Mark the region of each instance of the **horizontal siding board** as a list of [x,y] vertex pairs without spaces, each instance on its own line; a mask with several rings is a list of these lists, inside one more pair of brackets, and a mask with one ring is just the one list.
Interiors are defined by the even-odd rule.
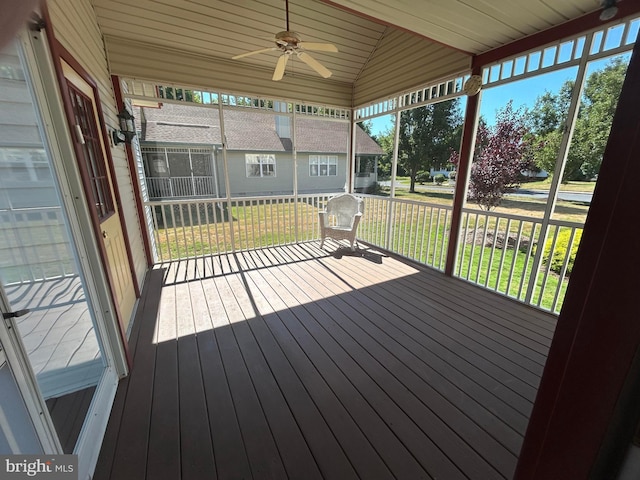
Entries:
[[382,0],[335,0],[333,3],[383,19],[393,25],[398,25],[410,30],[418,32],[441,43],[452,45],[461,50],[476,53],[480,53],[508,42],[581,16],[597,8],[594,2],[587,0],[571,0],[551,5],[546,0],[517,0],[506,3],[482,1],[476,2],[452,2],[445,0],[430,1],[428,8],[416,9],[415,4],[408,2],[389,2]]
[[[97,86],[107,130],[115,129],[117,125],[117,110],[101,31],[98,25],[94,10],[89,0],[76,1],[66,0],[55,0],[48,4],[56,38],[73,56],[89,74]],[[147,267],[140,224],[138,219],[131,177],[124,149],[120,147],[110,147],[110,140],[106,138],[106,147],[111,149],[121,201],[121,208],[127,228],[137,282],[141,286]]]
[[23,103],[31,104],[30,99],[27,84],[21,81],[5,80],[0,80],[0,102],[19,103]]
[[10,145],[13,146],[41,146],[42,144],[38,128],[35,126],[3,125],[0,134],[0,145],[6,146]]
[[391,92],[399,92],[420,86],[432,81],[457,74],[469,68],[471,58],[462,53],[451,50],[444,50],[433,44],[426,47],[421,47],[416,37],[404,32],[391,32],[383,38],[381,43],[356,82],[354,90],[354,104],[359,105],[387,95]]
[[[141,1],[136,6],[122,5],[117,2],[96,1],[96,8],[104,34],[110,38],[119,37],[128,41],[140,41],[223,59],[228,59],[237,54],[272,46],[274,35],[286,27],[284,8],[264,2],[254,2],[242,5],[242,11],[238,12],[238,5],[228,2],[217,2],[214,10],[209,3],[187,3]],[[302,40],[310,42],[329,42],[337,44],[340,54],[314,53],[334,74],[339,81],[351,81],[360,69],[360,65],[366,61],[385,27],[370,20],[352,15],[321,3],[307,0],[302,0],[290,6],[290,28],[300,34]],[[260,55],[239,60],[240,64],[247,66],[266,66],[268,59],[276,57],[275,51],[273,55]]]
[[271,81],[272,69],[256,69],[250,74],[247,68],[230,60],[223,63],[214,59],[191,54],[180,54],[174,51],[165,50],[143,45],[126,45],[116,41],[108,41],[112,72],[121,76],[152,80],[189,86],[217,89],[234,93],[241,93],[252,96],[265,96],[273,98],[281,98],[285,89],[287,98],[339,106],[350,106],[351,96],[351,85],[310,77],[301,77],[291,78],[286,76],[281,82]]

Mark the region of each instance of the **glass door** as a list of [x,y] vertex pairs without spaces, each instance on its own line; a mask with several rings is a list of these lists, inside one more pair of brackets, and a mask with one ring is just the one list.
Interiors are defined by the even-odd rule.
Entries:
[[[102,341],[96,312],[101,310],[93,308],[77,246],[73,236],[67,209],[61,200],[60,182],[43,132],[42,123],[24,60],[17,43],[0,52],[0,286],[8,303],[3,309],[19,338],[20,350],[37,385],[37,393],[45,403],[62,452],[83,455],[83,449],[92,449],[89,457],[96,458],[99,445],[95,438],[81,441],[92,428],[89,421],[95,409],[105,405],[103,397],[113,397],[116,381]],[[107,382],[114,388],[104,388]]]

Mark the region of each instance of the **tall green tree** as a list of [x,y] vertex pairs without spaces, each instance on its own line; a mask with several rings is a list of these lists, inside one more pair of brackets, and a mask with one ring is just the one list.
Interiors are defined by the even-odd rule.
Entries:
[[418,172],[432,168],[438,169],[446,166],[449,160],[450,152],[459,148],[461,134],[462,116],[458,99],[454,99],[443,102],[427,105],[402,112],[400,117],[399,148],[398,162],[410,177],[410,192],[415,192],[415,183]]
[[[588,76],[585,85],[563,176],[563,181],[589,179],[594,177],[599,170],[615,110],[626,71],[628,60],[624,57],[615,57],[607,63],[603,69],[595,71]],[[575,85],[575,81],[566,81],[557,94],[547,92],[538,98],[530,114],[530,128],[535,139],[531,142],[536,145],[534,156],[536,166],[553,174],[561,140],[564,134],[566,117],[572,91]]]
[[580,174],[585,180],[595,177],[599,171],[607,141],[628,65],[628,61],[622,57],[617,57],[608,62],[603,70],[596,71],[589,75],[583,92],[582,103],[569,154],[574,163],[579,164]]

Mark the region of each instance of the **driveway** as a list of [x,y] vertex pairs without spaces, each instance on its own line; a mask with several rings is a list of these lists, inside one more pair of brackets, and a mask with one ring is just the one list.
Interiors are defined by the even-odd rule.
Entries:
[[[564,192],[560,191],[558,195],[558,199],[566,201],[590,204],[592,197],[592,192]],[[546,199],[548,196],[548,191],[522,188],[512,193],[505,194],[508,196],[515,196],[539,199]],[[443,186],[416,184],[416,190],[420,192],[428,191],[448,193],[453,193],[453,186],[444,185]],[[390,181],[381,181],[379,185],[383,186],[390,187]],[[402,189],[405,185],[401,185]]]

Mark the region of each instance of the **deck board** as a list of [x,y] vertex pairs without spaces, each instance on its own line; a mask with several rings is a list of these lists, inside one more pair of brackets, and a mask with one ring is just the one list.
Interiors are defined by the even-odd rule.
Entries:
[[467,283],[371,249],[329,251],[319,249],[316,241],[163,264],[163,288],[154,298],[159,305],[144,304],[145,314],[137,315],[131,340],[135,343],[134,367],[130,377],[121,382],[95,478],[256,479],[306,478],[347,479],[435,478],[458,479],[511,479],[553,331],[554,317]]
[[[441,364],[443,374],[430,367],[428,363],[404,344],[409,338],[399,338],[388,331],[393,325],[384,323],[384,318],[378,314],[376,310],[369,309],[358,301],[359,296],[352,293],[345,295],[337,295],[330,289],[323,290],[324,284],[311,272],[306,272],[311,275],[297,277],[300,282],[306,281],[308,285],[329,300],[329,304],[325,309],[332,319],[340,324],[345,331],[376,359],[404,385],[419,398],[429,398],[429,407],[442,418],[451,418],[448,422],[461,436],[469,436],[469,442],[490,453],[502,451],[493,444],[494,438],[500,438],[515,456],[519,447],[517,433],[508,425],[523,419],[513,414],[507,404],[493,403],[494,407],[500,408],[504,418],[498,420],[486,406],[476,401],[476,395],[481,396],[482,392],[466,377],[458,376],[455,383],[448,379],[453,373],[447,365]],[[487,438],[484,433],[478,430],[476,424],[467,421],[451,408],[456,408],[475,420],[492,434]],[[485,402],[491,406],[492,397],[484,396]],[[291,271],[292,278],[296,273]]]

